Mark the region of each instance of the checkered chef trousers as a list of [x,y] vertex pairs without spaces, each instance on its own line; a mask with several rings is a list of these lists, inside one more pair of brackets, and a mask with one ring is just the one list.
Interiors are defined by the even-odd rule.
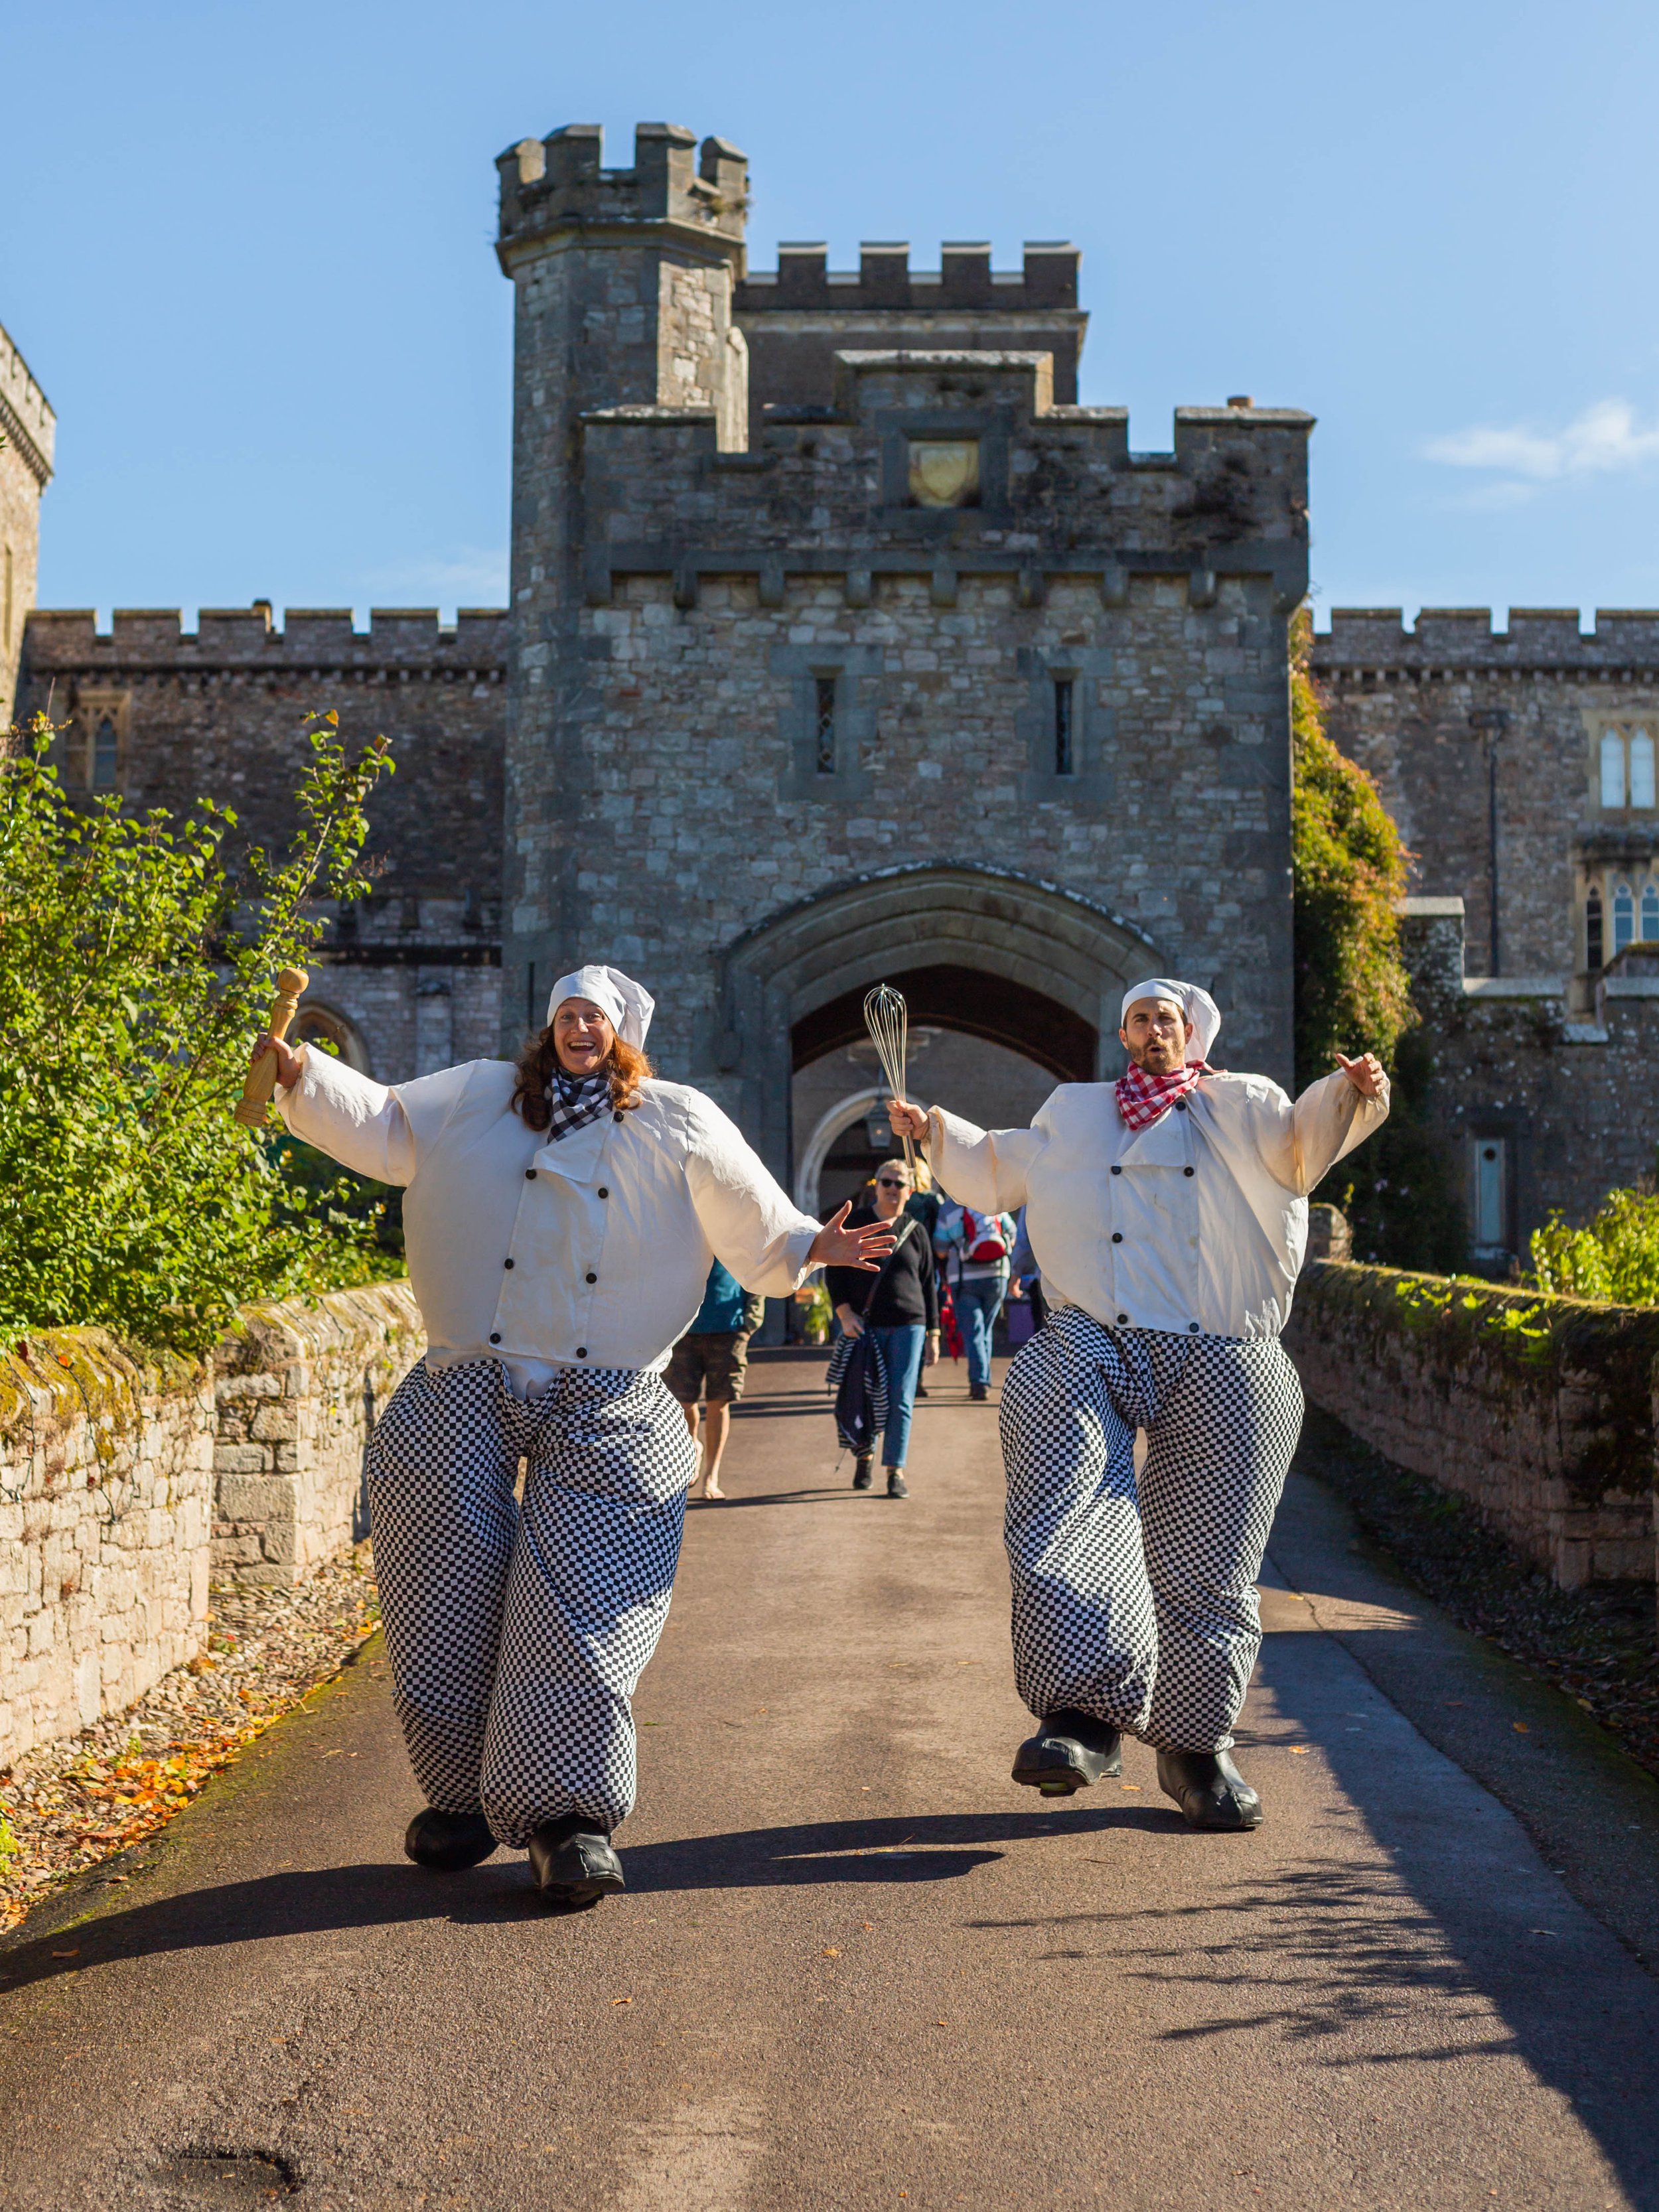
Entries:
[[[523,1847],[538,1824],[576,1811],[610,1831],[631,1810],[635,1790],[635,1739],[629,1699],[667,1617],[696,1455],[683,1413],[653,1370],[565,1370],[533,1400],[515,1398],[495,1360],[432,1370],[422,1360],[405,1376],[370,1438],[368,1478],[374,1559],[398,1711],[416,1778],[429,1804],[451,1813],[482,1810],[500,1842]],[[527,1462],[522,1506],[514,1498],[520,1457]]]
[[[1060,1310],[1018,1354],[1005,1382],[999,1418],[1008,1482],[1005,1532],[1012,1583],[1012,1638],[1018,1690],[1036,1717],[1079,1708],[1164,1750],[1227,1749],[1261,1640],[1255,1581],[1300,1428],[1304,1402],[1297,1373],[1276,1339],[1236,1340],[1105,1328],[1077,1307]],[[1149,1452],[1138,1480],[1133,1452],[1136,1429],[1146,1430]]]

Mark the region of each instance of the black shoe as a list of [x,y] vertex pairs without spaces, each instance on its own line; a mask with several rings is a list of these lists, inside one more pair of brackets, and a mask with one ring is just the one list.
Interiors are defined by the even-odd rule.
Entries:
[[915,1387],[915,1396],[918,1399],[924,1399],[928,1397],[930,1394],[926,1386],[919,1382]]
[[596,1905],[604,1896],[626,1888],[621,1865],[607,1834],[593,1826],[587,1815],[572,1814],[541,1825],[532,1833],[528,1848],[532,1869],[543,1898],[551,1905],[580,1910]]
[[988,1397],[988,1387],[986,1383],[978,1382],[969,1382],[969,1402],[985,1402]]
[[1049,1796],[1068,1796],[1104,1777],[1116,1778],[1121,1774],[1121,1733],[1093,1716],[1067,1708],[1044,1718],[1036,1734],[1019,1747],[1012,1771],[1012,1780]]
[[492,1855],[498,1844],[482,1814],[453,1814],[428,1807],[415,1815],[405,1833],[404,1850],[410,1860],[433,1870],[460,1870],[477,1865]]
[[1189,1824],[1196,1828],[1216,1831],[1248,1831],[1261,1826],[1264,1814],[1260,1797],[1239,1773],[1229,1753],[1158,1752],[1158,1777],[1161,1790],[1178,1804]]
[[852,1486],[856,1490],[870,1490],[872,1481],[872,1461],[871,1454],[863,1454],[857,1456]]
[[906,1498],[909,1493],[902,1471],[890,1468],[887,1472],[887,1494],[889,1498]]

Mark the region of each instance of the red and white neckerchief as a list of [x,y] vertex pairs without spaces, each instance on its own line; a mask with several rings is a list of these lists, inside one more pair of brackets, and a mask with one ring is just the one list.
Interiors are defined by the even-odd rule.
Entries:
[[1209,1072],[1206,1062],[1189,1063],[1169,1074],[1151,1074],[1133,1062],[1124,1075],[1116,1081],[1115,1088],[1119,1111],[1127,1127],[1137,1133],[1154,1125],[1176,1101],[1194,1090],[1203,1075]]

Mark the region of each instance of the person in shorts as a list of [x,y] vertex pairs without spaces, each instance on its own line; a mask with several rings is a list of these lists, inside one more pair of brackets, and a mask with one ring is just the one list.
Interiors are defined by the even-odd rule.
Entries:
[[694,1444],[699,1435],[699,1400],[706,1398],[700,1481],[690,1492],[694,1498],[719,1499],[725,1495],[719,1483],[719,1470],[728,1436],[732,1405],[741,1396],[746,1373],[748,1340],[763,1318],[764,1299],[745,1292],[730,1272],[716,1260],[708,1277],[703,1302],[690,1328],[674,1346],[664,1378],[670,1393],[684,1408]]

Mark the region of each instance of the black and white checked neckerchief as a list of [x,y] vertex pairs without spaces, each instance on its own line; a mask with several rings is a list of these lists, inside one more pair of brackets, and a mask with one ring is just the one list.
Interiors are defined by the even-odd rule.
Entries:
[[551,1111],[547,1137],[553,1143],[610,1110],[610,1078],[605,1073],[582,1078],[556,1068],[545,1088]]

